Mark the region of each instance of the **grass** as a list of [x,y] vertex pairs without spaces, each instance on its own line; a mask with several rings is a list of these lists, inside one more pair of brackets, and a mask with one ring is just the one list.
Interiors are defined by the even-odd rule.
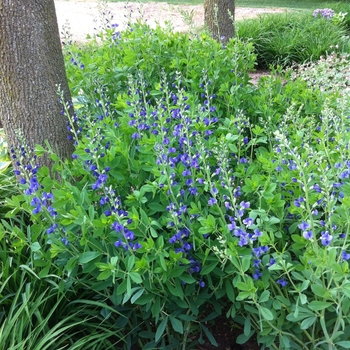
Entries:
[[276,15],[267,14],[255,19],[249,19],[238,23],[237,30],[238,36],[245,41],[252,41],[257,55],[257,62],[260,67],[267,67],[271,64],[275,66],[280,65],[284,67],[290,66],[294,63],[302,63],[317,60],[321,56],[331,51],[331,47],[338,44],[340,52],[348,52],[349,48],[347,36],[348,32],[347,22],[340,26],[326,19],[315,19],[308,13],[289,13]]

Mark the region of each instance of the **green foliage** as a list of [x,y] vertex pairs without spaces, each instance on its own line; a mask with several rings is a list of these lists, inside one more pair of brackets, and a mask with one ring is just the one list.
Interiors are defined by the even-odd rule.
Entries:
[[325,57],[321,57],[319,61],[296,66],[290,71],[292,79],[300,78],[307,82],[308,86],[312,89],[319,89],[326,92],[333,92],[342,95],[346,95],[349,93],[350,77],[348,73],[349,63],[349,54],[340,54],[335,51]]
[[7,144],[5,139],[5,135],[3,129],[0,129],[0,173],[1,173],[5,172],[7,168],[10,164],[10,160],[8,154]]
[[[63,279],[62,269],[53,264],[50,255],[42,245],[46,245],[46,240],[38,230],[38,225],[28,226],[18,217],[8,212],[7,216],[14,216],[14,222],[12,219],[2,220],[0,227],[0,237],[1,241],[0,258],[0,349],[35,349],[39,350],[48,349],[61,349],[66,348],[78,350],[89,349],[115,349],[116,345],[123,343],[123,334],[106,315],[105,310],[111,310],[102,297],[84,288],[72,288],[72,281],[68,279]],[[110,314],[118,315],[113,309]]]
[[318,60],[321,56],[326,54],[331,51],[331,47],[338,46],[341,52],[349,52],[348,37],[347,20],[339,23],[323,18],[314,18],[311,13],[286,13],[284,14],[268,14],[262,15],[257,19],[246,20],[238,23],[237,30],[238,36],[243,40],[248,41],[253,43],[257,57],[258,65],[262,67],[266,67],[279,65],[285,67],[297,63],[301,63]]
[[[348,276],[350,256],[348,240],[350,208],[349,106],[347,96],[327,87],[333,80],[323,79],[324,90],[311,88],[306,74],[317,77],[317,66],[299,67],[302,77],[283,74],[280,68],[254,86],[250,83],[249,74],[256,62],[252,47],[235,38],[225,48],[204,34],[194,37],[136,23],[130,30],[119,33],[115,27],[108,28],[86,47],[65,46],[66,62],[76,115],[68,115],[69,102],[63,104],[75,144],[73,159],[63,161],[49,149],[39,145],[33,152],[25,147],[15,151],[21,163],[19,176],[21,193],[5,199],[10,209],[1,225],[1,327],[5,349],[16,342],[28,348],[51,346],[53,338],[57,346],[69,344],[71,349],[106,349],[114,347],[152,349],[191,349],[206,339],[217,345],[208,325],[223,312],[243,329],[237,342],[244,343],[255,334],[263,349],[314,349],[347,348],[349,336],[350,281]],[[55,162],[52,171],[36,166],[36,157],[46,153]],[[34,320],[24,325],[24,314]],[[30,332],[37,341],[28,344]],[[318,62],[327,72],[326,60]]]
[[0,219],[4,218],[5,215],[9,209],[6,205],[5,198],[17,193],[18,193],[18,189],[15,183],[15,178],[10,167],[11,163],[8,150],[7,143],[5,139],[5,135],[3,129],[0,129]]

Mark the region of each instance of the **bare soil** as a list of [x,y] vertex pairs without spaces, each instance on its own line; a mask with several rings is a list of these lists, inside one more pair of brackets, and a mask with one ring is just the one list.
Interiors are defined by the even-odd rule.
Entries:
[[[175,31],[189,31],[189,25],[184,18],[184,13],[191,15],[195,26],[200,27],[204,25],[204,9],[203,5],[190,6],[186,5],[172,5],[167,3],[153,2],[143,4],[128,2],[107,3],[105,8],[99,1],[83,0],[55,0],[56,11],[59,27],[61,32],[64,25],[68,22],[70,27],[70,32],[74,41],[81,42],[85,41],[88,34],[92,36],[98,31],[101,25],[101,18],[113,16],[112,23],[118,24],[120,29],[126,28],[126,24],[129,20],[134,21],[138,19],[143,19],[153,28],[158,24],[164,27],[168,21]],[[274,9],[258,8],[243,8],[237,7],[235,11],[235,19],[240,20],[252,18],[264,13],[268,13],[285,12],[285,9],[278,8]]]

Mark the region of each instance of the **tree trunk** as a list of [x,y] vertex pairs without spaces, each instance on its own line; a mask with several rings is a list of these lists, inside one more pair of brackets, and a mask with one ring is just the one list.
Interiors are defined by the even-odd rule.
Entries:
[[[54,3],[54,0],[0,0],[0,119],[4,128],[9,148],[15,148],[19,143],[15,133],[17,129],[21,131],[28,146],[34,148],[36,144],[45,145],[44,140],[48,141],[54,151],[64,158],[70,157],[74,150],[73,143],[68,141],[67,120],[65,116],[61,114],[62,107],[57,94],[57,85],[61,86],[66,101],[71,101],[65,70]],[[49,159],[39,159],[40,164],[51,166]]]
[[204,0],[204,21],[209,30],[214,38],[225,43],[234,37],[234,24],[235,4],[235,0]]

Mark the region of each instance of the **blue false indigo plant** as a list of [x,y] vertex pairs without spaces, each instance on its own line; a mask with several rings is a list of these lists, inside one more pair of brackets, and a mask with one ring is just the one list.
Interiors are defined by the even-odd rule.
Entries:
[[[345,99],[335,100],[339,95],[325,99],[321,92],[310,92],[304,83],[302,98],[289,94],[295,81],[275,93],[290,107],[281,112],[266,116],[276,83],[261,92],[250,87],[236,60],[232,85],[224,81],[218,72],[207,69],[195,73],[193,80],[180,71],[161,71],[159,81],[152,80],[152,72],[130,69],[125,81],[125,92],[117,93],[113,84],[96,78],[94,87],[81,85],[75,97],[77,115],[71,116],[67,112],[69,104],[62,104],[76,148],[71,160],[63,162],[49,150],[37,146],[35,155],[21,149],[11,151],[18,158],[19,176],[23,195],[8,201],[15,206],[21,205],[32,219],[28,229],[35,231],[47,244],[34,245],[37,261],[51,260],[62,269],[63,285],[90,289],[96,292],[96,299],[109,305],[100,312],[107,317],[115,317],[115,326],[124,330],[127,349],[136,341],[141,348],[190,348],[207,337],[213,344],[217,344],[207,326],[225,310],[227,316],[242,326],[242,335],[236,340],[242,344],[255,334],[263,349],[322,349],[349,348],[349,310],[350,306],[349,249],[350,201],[349,107]],[[60,173],[60,181],[50,178],[48,169],[36,167],[35,157],[46,151],[55,162],[53,170]],[[307,102],[307,95],[326,100],[320,113],[308,113],[300,101]],[[75,76],[79,78],[90,65],[82,60],[85,68],[76,67]],[[249,105],[243,102],[248,90],[253,96]],[[252,105],[266,96],[265,107]],[[119,318],[107,310],[111,306],[119,313]],[[218,53],[226,55],[230,43]],[[123,51],[123,32],[118,43]],[[196,38],[190,45],[199,45]]]

